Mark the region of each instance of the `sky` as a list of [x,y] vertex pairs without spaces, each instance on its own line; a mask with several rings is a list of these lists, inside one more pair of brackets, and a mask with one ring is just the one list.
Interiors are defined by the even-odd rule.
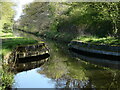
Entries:
[[22,13],[23,6],[30,3],[34,1],[35,0],[11,0],[16,3],[17,7],[16,5],[14,8],[16,12],[16,16],[15,14],[14,20],[17,21],[19,19],[23,12]]

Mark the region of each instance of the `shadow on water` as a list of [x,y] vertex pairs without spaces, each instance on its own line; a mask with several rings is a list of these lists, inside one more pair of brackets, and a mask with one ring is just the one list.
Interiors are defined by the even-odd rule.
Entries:
[[12,51],[8,60],[9,66],[10,66],[9,70],[14,71],[18,71],[16,72],[21,71],[32,69],[33,69],[40,66],[47,61],[49,56],[50,56],[49,51],[45,44],[46,43],[36,43],[38,44],[28,45],[24,45],[18,46]]
[[89,57],[93,57],[103,59],[107,59],[111,61],[116,61],[120,61],[120,60],[119,60],[120,56],[108,55],[100,54],[96,53],[92,53],[80,50],[74,48],[70,48],[68,49],[72,51],[70,52],[74,52],[80,55],[83,55],[87,57],[88,56]]
[[[29,63],[26,67],[32,67],[36,69],[34,69],[25,71],[17,73],[15,76],[15,83],[13,84],[13,88],[95,88],[105,88],[109,89],[112,88],[116,88],[114,89],[120,88],[120,70],[116,69],[109,68],[103,67],[98,63],[96,64],[92,64],[89,62],[84,61],[85,59],[86,58],[89,60],[91,58],[86,57],[80,56],[79,57],[74,55],[67,49],[67,45],[54,42],[46,39],[45,41],[48,46],[49,46],[50,50],[50,56],[46,62],[41,66],[37,60],[35,63]],[[22,66],[21,65],[19,66],[23,68],[25,63],[22,63]],[[38,68],[35,68],[37,67],[38,64]],[[35,37],[36,39],[38,38],[36,37]],[[40,40],[40,38],[37,39]],[[37,66],[35,67],[33,66]],[[92,61],[92,58],[91,59]]]
[[91,63],[105,67],[117,69],[120,69],[120,61],[118,61],[119,58],[114,56],[110,56],[102,55],[91,53],[80,51],[75,50],[77,49],[71,49],[70,47],[69,51],[70,50],[72,56],[76,58],[80,58],[80,59]]
[[[118,80],[120,75],[120,71],[118,70],[105,68],[98,65],[93,64],[85,62],[79,58],[77,57],[74,58],[70,56],[72,54],[68,52],[70,51],[64,50],[66,49],[64,45],[61,45],[61,46],[54,42],[53,41],[51,46],[49,42],[49,44],[52,49],[50,60],[41,67],[43,69],[39,71],[40,74],[44,74],[48,77],[53,79],[52,80],[56,82],[55,87],[56,88],[114,88],[119,87],[119,80]],[[68,53],[70,54],[65,54]]]
[[40,55],[27,57],[21,58],[17,58],[17,61],[10,64],[11,65],[10,70],[16,72],[17,73],[23,71],[25,71],[40,67],[42,65],[46,62],[47,62],[50,55],[48,53],[44,53],[46,54]]
[[16,73],[29,70],[40,67],[41,66],[46,62],[48,61],[48,58],[47,57],[46,59],[35,61],[24,63],[18,63],[16,64],[14,70],[15,68]]
[[18,58],[17,64],[18,63],[26,63],[34,61],[38,61],[48,58],[50,56],[47,52],[46,54],[35,56],[28,57],[22,58]]

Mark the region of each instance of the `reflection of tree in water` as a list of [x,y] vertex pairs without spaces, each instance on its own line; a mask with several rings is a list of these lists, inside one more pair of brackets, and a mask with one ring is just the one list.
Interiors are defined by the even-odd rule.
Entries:
[[105,68],[89,64],[89,63],[82,62],[81,60],[79,61],[78,62],[76,58],[71,58],[66,52],[64,48],[64,46],[56,44],[55,42],[48,42],[48,44],[51,50],[50,55],[49,61],[43,65],[41,70],[39,70],[37,71],[41,74],[45,74],[45,76],[52,79],[54,83],[55,82],[56,82],[55,87],[58,88],[109,88],[120,88],[120,70],[109,69],[105,69]]
[[120,88],[120,82],[119,80],[120,76],[120,72],[119,70],[107,69],[102,67],[96,66],[98,65],[93,65],[89,63],[86,63],[82,61],[78,61],[74,58],[70,57],[70,56],[65,54],[60,47],[56,45],[56,46],[52,44],[54,47],[50,47],[52,48],[51,52],[50,56],[51,54],[50,60],[42,66],[42,70],[37,72],[47,75],[45,76],[49,78],[50,78],[54,81],[52,82],[56,82],[55,87],[56,88]]
[[82,63],[74,62],[66,61],[68,62],[62,62],[62,61],[58,63],[56,62],[58,61],[52,62],[51,61],[49,62],[45,65],[44,64],[41,71],[38,71],[42,74],[45,74],[46,76],[47,77],[52,78],[53,82],[56,82],[55,87],[56,88],[119,88],[120,84],[119,77],[120,79],[119,75],[120,77],[120,72],[118,70],[104,69],[100,67],[99,69],[99,67],[95,67],[89,64],[87,65]]
[[60,87],[65,88],[86,88],[87,87],[92,88],[92,85],[90,85],[91,83],[87,80],[82,80],[84,81],[80,80],[79,80],[72,78],[69,77],[69,78],[62,77],[56,80],[56,86],[54,87],[58,88],[62,88]]
[[73,62],[66,62],[67,68],[68,68],[67,71],[68,73],[65,74],[59,78],[55,80],[56,82],[56,88],[61,88],[59,87],[66,88],[84,88],[89,87],[87,88],[92,88],[93,85],[92,85],[90,80],[89,79],[86,75],[85,70],[86,72],[85,67],[84,69],[80,63],[78,68],[77,62],[76,64]]
[[50,54],[51,56],[48,62],[43,65],[41,70],[39,71],[38,72],[42,74],[44,74],[47,76],[45,77],[52,78],[53,82],[55,81],[56,82],[55,87],[58,88],[62,88],[60,87],[64,88],[77,87],[81,88],[87,86],[88,82],[89,82],[87,77],[85,75],[84,71],[85,71],[83,67],[79,66],[78,68],[81,68],[78,70],[72,67],[72,62],[70,62],[68,61],[72,58],[68,58],[70,57],[64,53],[59,47],[60,46],[54,45],[54,47],[52,49]]
[[89,80],[81,80],[73,78],[65,72],[63,70],[63,73],[60,72],[64,69],[59,70],[61,69],[57,70],[55,70],[55,69],[51,71],[48,71],[48,68],[47,70],[45,69],[43,70],[42,68],[42,71],[38,71],[42,74],[45,74],[47,77],[52,78],[53,83],[54,82],[56,82],[55,87],[56,88],[86,88],[84,87],[88,86],[89,83],[90,85]]
[[17,71],[18,72],[30,70],[36,68],[40,67],[42,65],[46,62],[48,58],[42,60],[36,61],[25,63],[20,63],[16,64],[15,69],[14,67],[15,71]]

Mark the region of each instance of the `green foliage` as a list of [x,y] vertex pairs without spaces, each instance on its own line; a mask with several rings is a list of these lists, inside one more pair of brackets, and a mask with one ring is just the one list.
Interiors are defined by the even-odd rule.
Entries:
[[75,36],[71,34],[58,32],[57,31],[51,32],[47,32],[49,31],[42,33],[42,35],[43,33],[45,37],[56,40],[66,42],[70,42],[73,38],[74,40]]
[[12,6],[13,6],[15,5],[11,2],[0,2],[1,12],[0,10],[1,14],[0,12],[0,19],[1,17],[0,21],[1,25],[0,24],[0,29],[4,31],[5,32],[10,32],[12,29],[13,22],[13,18],[14,14],[15,14],[13,8],[12,10]]
[[51,24],[50,29],[51,30],[54,32],[57,31],[58,28],[57,27],[59,22],[57,20]]
[[[82,31],[84,34],[88,34],[95,35],[101,37],[109,35],[114,35],[119,34],[119,23],[118,23],[120,19],[119,18],[119,10],[118,8],[120,3],[116,2],[117,3],[101,3],[103,2],[98,3],[94,2],[90,3],[85,3],[81,2],[83,3],[72,3],[71,6],[66,13],[60,16],[59,23],[58,27],[59,31],[64,31],[65,33],[65,31],[69,32],[69,31],[73,33],[73,31],[76,35],[77,34],[79,33],[80,35]],[[75,26],[76,26],[76,28],[71,28]]]
[[7,33],[12,32],[12,26],[10,24],[6,23],[5,23],[3,27],[3,28],[2,32]]
[[79,40],[86,43],[99,44],[113,45],[120,45],[120,40],[118,38],[107,36],[109,37],[100,38],[93,36],[80,36],[82,37],[77,37],[76,40]]
[[47,2],[45,3],[38,2],[40,3],[36,2],[33,2],[35,3],[32,3],[28,5],[26,5],[24,10],[24,14],[25,15],[21,16],[21,20],[19,21],[18,21],[20,25],[17,26],[17,23],[16,26],[17,28],[28,31],[35,32],[40,32],[46,30],[47,27],[48,29],[50,22],[49,16],[50,18],[49,4]]
[[3,41],[2,46],[2,53],[4,57],[8,52],[12,51],[12,49],[16,47],[18,45],[24,45],[31,44],[38,43],[38,41],[34,40],[31,38],[15,37],[13,34],[10,33],[8,34],[3,34],[2,39],[2,43]]
[[[36,32],[40,33],[45,32],[47,31],[51,33],[53,32],[66,34],[66,35],[69,34],[74,37],[75,36],[88,35],[100,37],[100,38],[110,36],[115,37],[119,37],[120,31],[119,23],[120,19],[120,9],[119,11],[120,2],[81,2],[63,3],[55,3],[51,2],[43,3],[34,2],[26,6],[24,10],[24,14],[19,22],[18,28],[32,32]],[[17,27],[17,24],[16,25]]]
[[[1,36],[2,42],[2,53],[3,57],[8,54],[8,53],[12,51],[12,48],[13,50],[16,46],[21,45],[25,45],[37,43],[39,42],[30,38],[16,37],[11,33],[3,33],[2,31],[1,35],[2,33],[2,38]],[[6,64],[2,63],[3,65],[3,70],[0,70],[0,74],[1,78],[0,79],[1,81],[0,82],[2,86],[0,86],[0,88],[1,90],[5,90],[12,87],[14,80],[13,81],[14,75],[14,74],[10,72],[9,73],[8,66]],[[3,61],[4,63],[4,60]]]
[[[84,84],[85,87],[83,88],[92,88],[91,85],[92,85],[96,88],[118,88],[120,83],[119,83],[120,81],[118,79],[120,75],[119,72],[120,74],[119,70],[107,68],[100,66],[101,65],[92,64],[89,62],[83,61],[82,58],[75,57],[77,59],[71,58],[71,56],[65,52],[67,52],[65,45],[64,47],[65,44],[60,43],[56,43],[52,40],[53,41],[48,40],[49,45],[52,49],[51,50],[51,56],[47,62],[40,68],[43,68],[37,71],[41,74],[43,74],[48,78],[52,78],[52,80],[56,82],[55,85],[58,88],[77,88]],[[89,82],[87,84],[83,83],[85,82]],[[65,81],[65,83],[62,82]],[[87,58],[89,58],[88,56]]]
[[3,86],[0,86],[1,90],[8,90],[6,89],[11,88],[14,81],[14,79],[13,81],[14,76],[10,71],[9,73],[6,66],[5,70],[0,71],[1,77],[2,84],[1,82],[1,85]]

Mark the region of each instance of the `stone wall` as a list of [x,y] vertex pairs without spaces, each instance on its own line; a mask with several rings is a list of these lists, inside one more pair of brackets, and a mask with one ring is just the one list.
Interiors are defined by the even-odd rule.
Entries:
[[109,55],[120,56],[120,46],[116,46],[102,45],[96,45],[88,43],[84,43],[80,41],[71,41],[71,43],[69,45],[70,48],[74,48],[80,50],[92,53],[102,54]]
[[25,45],[19,46],[17,46],[12,52],[8,60],[8,63],[15,62],[20,62],[18,60],[24,59],[24,60],[28,58],[31,59],[32,59],[33,56],[35,58],[37,56],[41,56],[49,53],[49,51],[46,45],[44,44],[46,43],[40,43],[38,44],[31,45],[27,45],[23,46]]

